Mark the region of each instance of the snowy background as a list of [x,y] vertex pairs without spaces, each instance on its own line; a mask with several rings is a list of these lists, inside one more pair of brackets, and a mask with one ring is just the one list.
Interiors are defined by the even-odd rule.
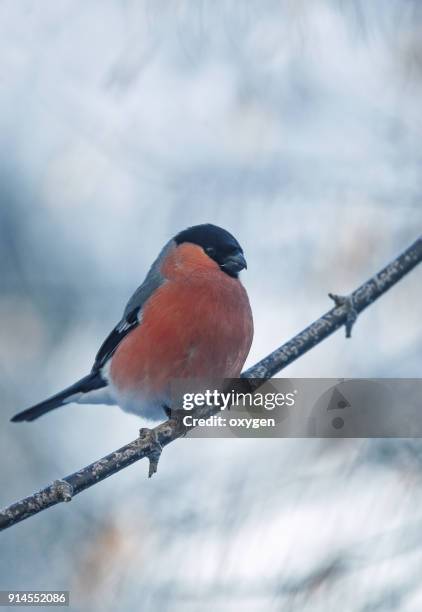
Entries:
[[[113,407],[70,406],[31,424],[10,424],[9,417],[86,373],[99,346],[164,242],[187,225],[211,221],[233,232],[245,249],[249,268],[243,275],[255,317],[255,339],[248,362],[249,366],[329,309],[328,291],[349,292],[407,247],[420,234],[422,179],[422,6],[415,1],[184,0],[42,0],[4,0],[0,5],[0,363],[1,421],[0,505],[6,505],[134,439],[141,422]],[[158,474],[148,482],[146,462],[140,462],[64,505],[48,510],[0,535],[0,589],[70,589],[74,611],[224,612],[421,610],[422,444],[417,440],[183,440],[165,449]],[[339,332],[284,371],[287,376],[366,377],[421,376],[421,270],[415,270],[360,317],[350,342]]]

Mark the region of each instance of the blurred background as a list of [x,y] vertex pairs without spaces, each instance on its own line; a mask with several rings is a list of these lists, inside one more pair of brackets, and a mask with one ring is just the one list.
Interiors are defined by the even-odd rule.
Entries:
[[[407,247],[420,234],[422,178],[422,4],[412,0],[371,1],[207,0],[43,0],[3,0],[0,6],[0,354],[1,426],[0,506],[6,505],[106,454],[136,437],[141,421],[111,406],[70,406],[31,424],[10,424],[11,415],[71,383],[89,369],[98,346],[120,317],[125,303],[165,241],[188,225],[212,221],[237,235],[249,262],[242,279],[249,293],[255,320],[255,339],[247,365],[251,365],[332,307],[327,292],[348,293]],[[147,481],[147,462],[138,463],[65,504],[38,515],[0,534],[0,589],[71,589],[72,610],[168,612],[421,610],[422,446],[419,440],[182,440],[165,449],[157,476]],[[349,342],[340,331],[285,370],[288,377],[420,377],[421,368],[421,276],[417,269],[360,316]]]

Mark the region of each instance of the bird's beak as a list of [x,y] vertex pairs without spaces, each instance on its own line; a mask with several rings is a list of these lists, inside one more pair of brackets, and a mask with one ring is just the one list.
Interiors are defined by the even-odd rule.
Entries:
[[223,265],[224,269],[232,273],[238,273],[243,269],[247,269],[247,263],[244,256],[242,252],[239,252],[233,255],[228,256],[225,260]]

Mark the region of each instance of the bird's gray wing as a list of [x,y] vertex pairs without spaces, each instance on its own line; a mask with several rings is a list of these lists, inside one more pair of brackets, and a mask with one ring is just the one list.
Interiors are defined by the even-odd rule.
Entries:
[[136,290],[129,300],[125,308],[122,318],[105,340],[97,353],[93,367],[91,372],[96,372],[100,371],[113,354],[120,343],[126,335],[140,324],[142,309],[149,297],[166,281],[160,270],[162,260],[165,258],[169,250],[174,246],[174,242],[170,241],[163,249],[151,267],[144,281]]

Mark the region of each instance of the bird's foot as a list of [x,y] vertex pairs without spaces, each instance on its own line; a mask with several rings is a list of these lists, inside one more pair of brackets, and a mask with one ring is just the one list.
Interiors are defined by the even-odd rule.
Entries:
[[346,323],[345,321],[346,338],[350,338],[351,334],[352,328],[358,317],[358,313],[354,306],[353,300],[352,296],[343,296],[335,294],[329,293],[329,297],[334,301],[336,307],[340,307],[345,306],[346,308]]
[[142,443],[147,442],[149,447],[146,454],[149,460],[149,468],[148,477],[151,478],[153,474],[157,472],[158,467],[158,463],[162,452],[162,447],[159,441],[156,431],[154,429],[144,428],[139,429],[139,438]]
[[181,437],[185,437],[188,430],[186,426],[183,421],[184,416],[186,416],[186,412],[183,410],[173,410],[168,406],[164,404],[163,408],[168,419],[174,421],[177,427],[177,430],[181,433]]
[[185,437],[188,433],[188,429],[183,420],[186,415],[187,414],[185,410],[172,410],[169,417],[176,425],[177,431],[181,437]]

